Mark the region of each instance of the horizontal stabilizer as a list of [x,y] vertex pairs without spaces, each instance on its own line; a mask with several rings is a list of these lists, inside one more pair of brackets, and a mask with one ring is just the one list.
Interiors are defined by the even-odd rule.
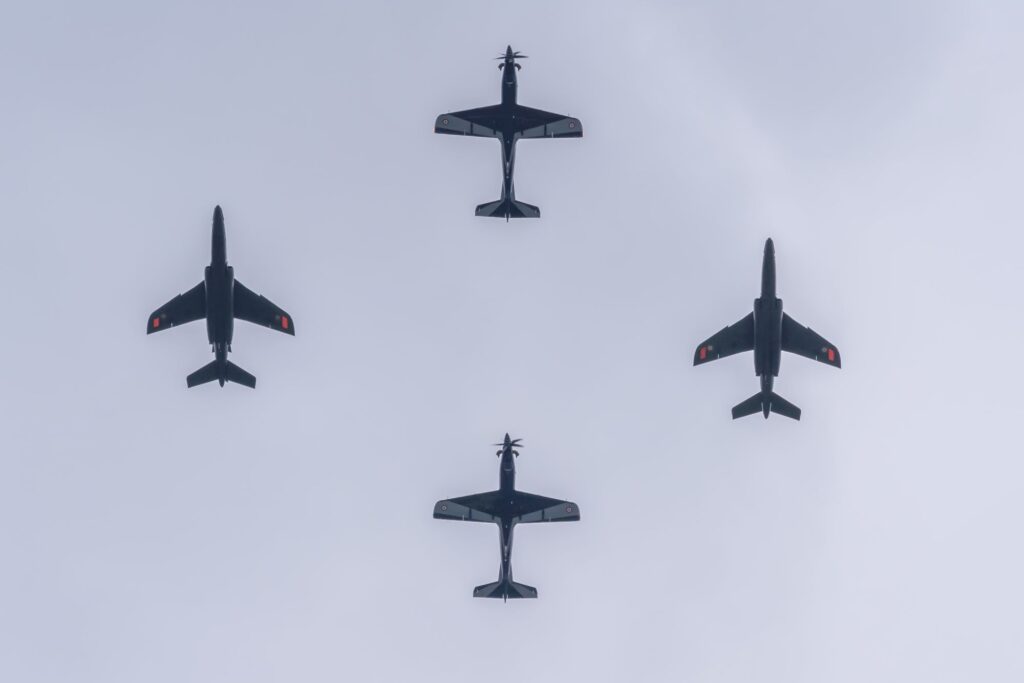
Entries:
[[537,598],[537,591],[534,587],[518,583],[509,580],[505,580],[479,586],[474,589],[474,597],[497,598],[508,599],[533,598]]
[[252,388],[255,388],[256,382],[256,378],[252,375],[231,362],[226,362],[225,375],[226,380]]
[[732,419],[748,416],[760,412],[767,418],[769,413],[773,412],[796,420],[800,419],[801,413],[800,409],[773,392],[755,394],[732,409]]
[[770,411],[799,421],[801,414],[801,409],[784,399],[780,396],[772,392],[769,397],[770,401]]
[[236,365],[228,361],[221,361],[215,360],[187,376],[187,384],[189,388],[213,381],[219,381],[221,386],[228,381],[243,385],[255,389],[256,378]]
[[540,211],[538,207],[522,202],[507,198],[484,204],[478,205],[475,212],[477,216],[488,217],[523,218],[540,218]]
[[732,408],[732,415],[733,419],[748,416],[762,411],[762,394],[758,393]]
[[221,375],[219,362],[215,360],[211,362],[187,376],[187,385],[189,388],[213,381],[218,380]]

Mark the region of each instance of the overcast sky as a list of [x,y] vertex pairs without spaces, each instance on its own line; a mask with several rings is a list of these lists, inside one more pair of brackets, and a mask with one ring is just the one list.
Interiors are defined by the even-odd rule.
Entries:
[[[1018,2],[620,2],[137,3],[10,2],[0,17],[0,273],[6,331],[0,340],[0,680],[22,683],[165,683],[395,681],[691,681],[704,683],[1024,680],[1024,596],[1021,324],[1024,11]],[[212,384],[186,391],[184,377],[212,359],[201,322],[147,338],[148,312],[199,282],[208,261],[212,209],[225,208],[229,259],[239,279],[295,316],[296,338],[239,322],[231,360],[259,378],[257,390]],[[762,247],[773,236],[786,311],[842,349],[842,371],[787,354],[775,391],[803,409],[803,421],[730,418],[730,408],[757,390],[750,353],[693,369],[695,345],[748,313],[759,288]],[[541,220],[508,222],[474,217],[473,206],[500,196],[498,143],[432,134],[435,115],[498,101],[496,57],[508,43],[529,55],[520,74],[520,102],[582,119],[584,139],[525,141],[517,151],[516,198],[542,207]],[[496,580],[499,556],[495,527],[432,520],[434,501],[496,488],[495,442],[507,432],[524,439],[519,488],[579,503],[581,523],[519,527],[513,561],[516,579],[540,590],[536,601],[473,600],[472,587]]]

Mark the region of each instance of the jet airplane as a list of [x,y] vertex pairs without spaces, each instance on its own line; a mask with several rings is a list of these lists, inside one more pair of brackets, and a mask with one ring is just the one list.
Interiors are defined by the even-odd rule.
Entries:
[[442,500],[435,504],[433,517],[440,519],[496,523],[499,527],[501,558],[498,581],[476,587],[473,597],[503,598],[506,602],[509,598],[537,598],[537,590],[533,587],[514,582],[512,576],[511,561],[513,530],[518,523],[576,521],[580,519],[578,506],[572,502],[544,497],[515,490],[515,468],[514,459],[519,456],[520,439],[513,440],[507,433],[497,453],[500,458],[500,481],[498,490],[457,498]]
[[800,324],[783,311],[783,301],[776,296],[775,254],[772,239],[767,239],[763,259],[761,296],[754,301],[754,310],[740,321],[722,330],[699,345],[694,356],[694,366],[738,353],[753,350],[755,373],[760,377],[761,391],[733,408],[732,415],[734,419],[760,412],[767,418],[771,411],[795,419],[800,420],[801,410],[773,392],[773,380],[778,376],[782,351],[798,354],[837,368],[841,367],[840,355],[837,347],[810,329]]
[[191,387],[215,380],[222,386],[228,381],[254,388],[256,380],[254,376],[227,360],[233,336],[233,323],[236,318],[293,335],[295,331],[294,321],[290,315],[264,297],[256,294],[234,278],[233,268],[227,264],[225,227],[222,209],[217,205],[213,216],[211,264],[205,268],[205,279],[184,294],[180,294],[150,315],[147,324],[147,335],[200,319],[206,318],[208,338],[216,359],[187,377],[187,386]]
[[505,54],[496,58],[503,61],[497,66],[502,72],[501,104],[443,114],[436,118],[435,133],[498,138],[501,143],[503,178],[502,195],[498,200],[477,206],[475,215],[507,218],[540,217],[540,208],[515,199],[513,177],[516,142],[521,139],[583,137],[582,126],[579,119],[523,106],[517,103],[517,72],[522,66],[515,60],[527,58],[508,46]]

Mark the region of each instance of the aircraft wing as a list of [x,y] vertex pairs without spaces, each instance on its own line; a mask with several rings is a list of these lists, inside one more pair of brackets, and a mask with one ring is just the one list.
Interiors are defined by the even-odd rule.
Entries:
[[554,138],[583,137],[582,124],[578,119],[559,114],[517,105],[514,110],[515,130],[519,137],[524,139],[549,137]]
[[180,294],[152,313],[147,321],[147,334],[159,331],[207,317],[206,316],[206,301],[205,282],[201,281],[200,283],[183,294]]
[[499,523],[498,508],[501,495],[500,491],[492,491],[485,493],[477,494],[456,498],[438,501],[435,505],[433,516],[438,519],[446,519],[464,521],[491,522]]
[[580,517],[578,506],[573,502],[544,497],[528,493],[516,492],[515,497],[515,508],[518,514],[513,521],[517,523],[525,523],[571,521],[578,521]]
[[699,345],[694,355],[694,365],[698,365],[741,352],[753,350],[754,344],[754,326],[753,311],[737,323],[725,328]]
[[437,117],[435,124],[435,133],[478,136],[483,137],[499,137],[501,106],[497,105],[442,114]]
[[804,356],[835,367],[841,367],[841,360],[838,348],[809,328],[802,325],[785,313],[782,320],[781,339],[782,350]]
[[268,327],[295,336],[294,322],[289,314],[266,298],[251,291],[236,279],[234,283],[234,317],[243,320],[259,325]]

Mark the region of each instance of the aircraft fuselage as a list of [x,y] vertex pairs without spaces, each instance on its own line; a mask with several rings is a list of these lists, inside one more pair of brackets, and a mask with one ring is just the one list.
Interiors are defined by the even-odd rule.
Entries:
[[503,125],[499,131],[501,139],[503,181],[503,192],[506,196],[514,197],[513,178],[515,155],[515,145],[518,139],[515,130],[515,106],[517,102],[517,67],[511,54],[507,53],[503,66],[502,73],[501,96],[502,94],[501,107],[509,112],[503,119]]
[[773,242],[769,239],[766,243],[762,271],[762,281],[761,296],[754,301],[754,356],[755,372],[761,379],[762,390],[771,391],[774,377],[778,377],[781,361],[782,343],[781,339],[783,303],[776,295],[775,256]]
[[208,340],[213,347],[218,360],[226,360],[233,337],[233,325],[234,321],[233,304],[234,277],[233,268],[226,263],[226,238],[223,215],[219,207],[215,211],[212,235],[211,263],[205,270],[205,274]]
[[499,480],[499,489],[502,494],[507,494],[509,503],[507,510],[500,515],[499,531],[501,550],[501,564],[499,580],[511,579],[511,557],[513,537],[513,531],[515,524],[512,518],[519,514],[515,502],[515,467],[513,450],[511,445],[504,445],[501,457]]

